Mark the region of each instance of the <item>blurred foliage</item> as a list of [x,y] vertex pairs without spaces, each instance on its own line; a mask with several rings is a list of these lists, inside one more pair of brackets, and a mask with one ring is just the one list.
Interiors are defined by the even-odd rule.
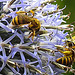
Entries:
[[68,71],[67,73],[63,73],[63,75],[74,75],[74,74]]
[[75,61],[72,66],[73,69],[75,69]]
[[[62,0],[57,0],[56,4],[60,5],[59,6],[59,8],[63,8],[66,4],[66,8],[63,10],[63,14],[69,14],[67,13],[71,12],[70,19],[66,21],[68,22],[66,23],[71,23],[75,21],[75,15],[74,17],[75,13],[75,7],[74,9],[75,5],[75,0],[64,0],[60,1]],[[75,25],[75,24],[74,23],[74,25]]]
[[[74,23],[75,21],[75,15],[74,17],[75,13],[75,7],[74,9],[75,5],[75,0],[56,0],[56,3],[55,4],[59,5],[60,10],[61,9],[64,7],[65,7],[66,4],[66,8],[63,10],[63,14],[66,14],[64,15],[69,14],[69,11],[71,13],[70,18],[67,20],[66,21],[67,24],[71,24],[73,21]],[[69,31],[68,32],[70,33],[74,33],[75,31],[75,27],[74,28],[74,31],[73,32]],[[75,26],[75,24],[75,23],[72,24],[74,25]],[[75,36],[75,34],[72,35]],[[68,31],[64,31],[66,32]]]

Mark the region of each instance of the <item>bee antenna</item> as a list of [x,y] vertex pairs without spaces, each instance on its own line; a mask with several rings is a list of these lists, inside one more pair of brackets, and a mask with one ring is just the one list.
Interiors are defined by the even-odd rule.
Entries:
[[72,36],[73,35],[69,34],[71,41],[73,41]]

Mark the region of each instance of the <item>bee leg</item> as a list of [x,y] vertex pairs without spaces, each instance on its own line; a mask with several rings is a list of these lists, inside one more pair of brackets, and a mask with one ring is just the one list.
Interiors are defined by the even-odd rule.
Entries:
[[31,34],[27,37],[30,38],[33,34],[33,32],[31,32]]
[[66,51],[70,51],[70,49],[69,48],[65,48]]
[[72,51],[65,51],[62,53],[66,56],[68,56],[72,55]]
[[34,17],[34,11],[31,10],[28,12],[32,13],[32,17]]
[[33,30],[32,41],[34,38],[35,34],[35,30]]
[[17,12],[16,13],[16,14],[25,13],[27,14],[27,12],[23,11],[19,11]]
[[62,53],[64,52],[61,50],[57,50]]
[[33,41],[35,34],[35,30],[33,30],[33,31],[28,37],[29,39],[32,35],[32,41]]
[[30,24],[27,26],[30,28],[34,27],[33,26],[30,21]]

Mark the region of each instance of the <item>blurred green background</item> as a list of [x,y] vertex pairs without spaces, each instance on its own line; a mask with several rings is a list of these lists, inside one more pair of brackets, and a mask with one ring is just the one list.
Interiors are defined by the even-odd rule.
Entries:
[[[67,13],[71,12],[70,19],[66,21],[68,22],[66,23],[70,23],[69,24],[75,21],[75,0],[61,0],[63,1],[59,0],[56,0],[56,4],[60,5],[59,6],[59,8],[63,8],[66,4],[66,7],[63,12],[63,14],[69,14]],[[74,23],[74,25],[75,25],[75,24]]]

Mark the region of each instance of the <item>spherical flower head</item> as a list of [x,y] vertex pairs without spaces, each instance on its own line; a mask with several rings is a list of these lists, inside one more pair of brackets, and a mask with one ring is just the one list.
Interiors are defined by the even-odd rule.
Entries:
[[[22,75],[29,75],[33,74],[37,75],[41,74],[48,75],[54,75],[55,73],[59,73],[59,70],[56,70],[56,69],[53,64],[49,62],[53,61],[54,63],[58,56],[56,55],[59,54],[60,54],[61,57],[61,53],[57,52],[54,56],[54,51],[55,53],[56,49],[55,45],[64,45],[63,39],[66,39],[66,37],[68,33],[64,33],[64,29],[63,31],[61,31],[61,27],[59,27],[62,22],[65,22],[60,16],[62,12],[63,9],[58,10],[58,6],[50,3],[56,0],[47,0],[49,1],[43,0],[18,0],[14,3],[14,0],[12,0],[13,2],[10,6],[8,6],[11,1],[6,4],[3,8],[4,11],[6,12],[11,11],[5,15],[7,15],[11,16],[13,20],[13,18],[17,16],[16,12],[20,11],[24,11],[27,13],[23,13],[28,16],[28,18],[32,19],[36,19],[41,24],[39,30],[36,31],[35,34],[33,41],[32,38],[26,38],[30,33],[31,31],[35,31],[33,30],[38,28],[36,27],[35,26],[39,23],[32,20],[28,23],[22,27],[20,28],[17,27],[16,29],[12,27],[12,20],[11,20],[10,24],[7,20],[8,17],[4,17],[0,20],[7,22],[7,25],[0,23],[1,28],[5,30],[5,32],[8,32],[5,35],[9,34],[9,38],[5,37],[2,37],[2,39],[7,39],[5,41],[3,40],[0,42],[2,43],[3,41],[4,45],[3,47],[2,44],[0,44],[1,49],[0,50],[1,51],[3,52],[3,56],[0,56],[1,59],[3,59],[4,64],[1,68],[1,71],[7,63],[7,65],[11,70],[13,72],[16,74]],[[33,26],[36,22],[36,25],[32,27],[34,28],[30,30],[29,31],[28,25],[32,26],[33,23]],[[7,55],[6,51],[9,50],[8,54],[9,54],[7,57],[6,53]],[[31,10],[35,12],[31,14],[30,12]],[[10,62],[13,66],[14,64],[14,67],[10,65]],[[4,9],[8,9],[7,11]],[[30,36],[33,34],[32,32]],[[14,23],[16,21],[15,19]],[[19,38],[19,42],[18,40]],[[61,71],[62,73],[62,70]]]

